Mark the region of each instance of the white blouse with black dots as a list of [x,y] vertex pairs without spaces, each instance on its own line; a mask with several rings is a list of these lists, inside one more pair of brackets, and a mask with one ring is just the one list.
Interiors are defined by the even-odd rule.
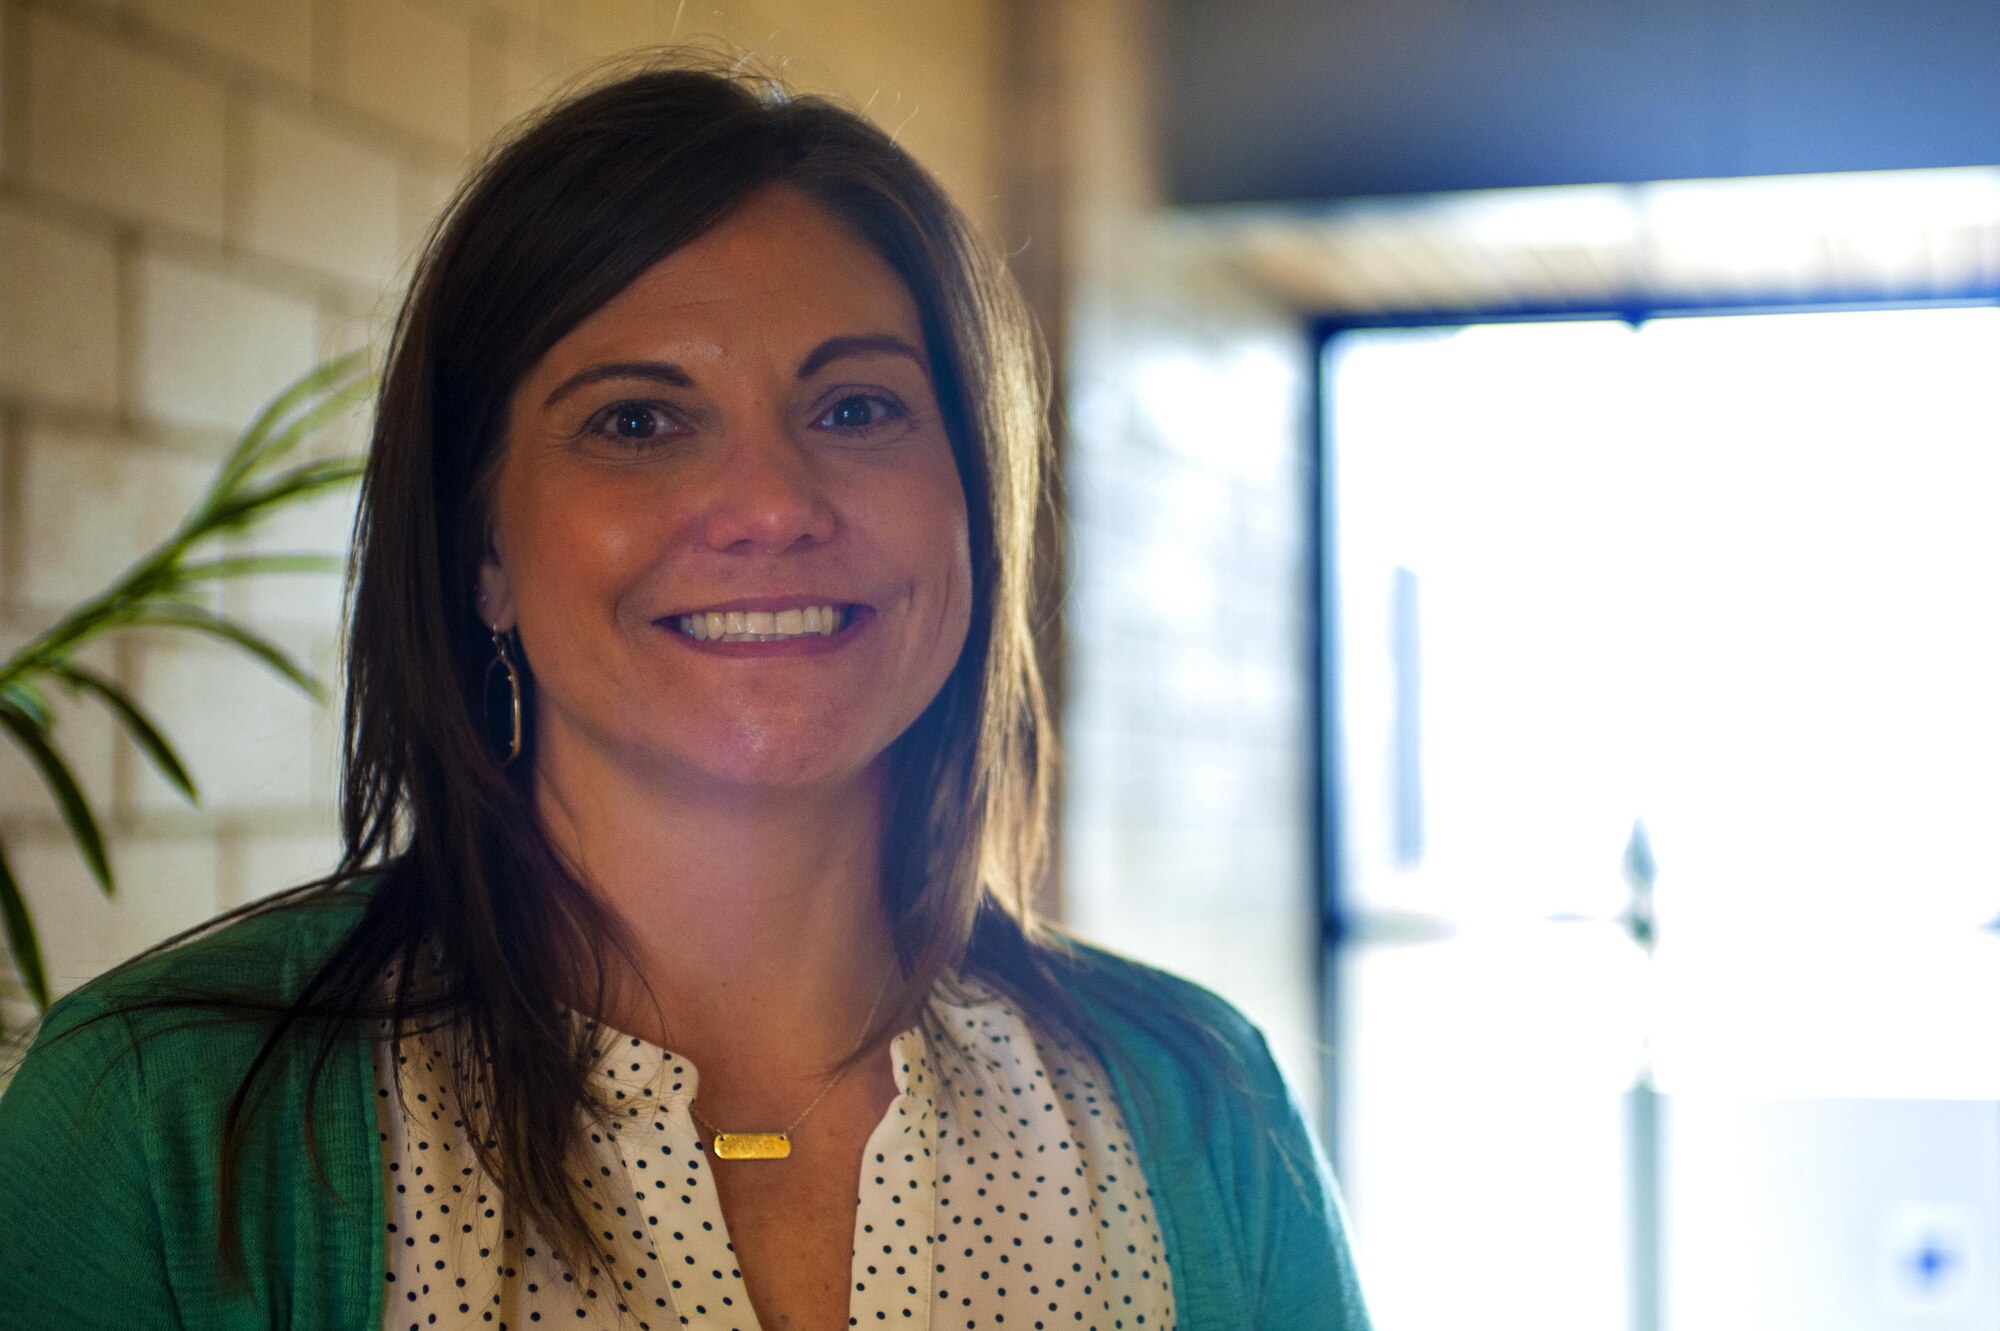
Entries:
[[[1039,1038],[1014,1004],[988,990],[968,985],[969,1003],[932,1000],[950,1041],[940,1050],[915,1026],[892,1042],[897,1097],[868,1140],[858,1185],[849,1326],[1169,1329],[1175,1325],[1171,1284],[1154,1211],[1125,1123],[1094,1061]],[[433,1039],[419,1036],[377,1045],[377,1098],[387,1186],[385,1328],[587,1326],[753,1331],[757,1326],[689,1107],[699,1084],[694,1066],[655,1045],[607,1030],[597,1075],[622,1114],[588,1130],[576,1161],[585,1195],[605,1218],[611,1264],[579,1278],[561,1266],[477,1169]],[[406,1113],[391,1088],[400,1073]]]

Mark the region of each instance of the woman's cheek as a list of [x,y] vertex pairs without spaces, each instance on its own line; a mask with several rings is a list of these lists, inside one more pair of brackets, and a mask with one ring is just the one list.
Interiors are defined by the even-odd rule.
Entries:
[[539,552],[543,568],[553,577],[567,579],[579,576],[592,582],[614,584],[646,571],[659,557],[656,521],[649,521],[646,504],[634,505],[628,495],[581,495],[563,507],[559,521],[547,525]]

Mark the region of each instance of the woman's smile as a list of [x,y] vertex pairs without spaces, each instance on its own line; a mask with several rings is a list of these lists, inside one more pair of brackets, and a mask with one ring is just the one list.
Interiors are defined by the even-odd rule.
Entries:
[[667,616],[656,622],[688,646],[719,656],[750,659],[817,655],[845,648],[864,631],[875,616],[871,606],[818,596],[740,598],[705,609]]

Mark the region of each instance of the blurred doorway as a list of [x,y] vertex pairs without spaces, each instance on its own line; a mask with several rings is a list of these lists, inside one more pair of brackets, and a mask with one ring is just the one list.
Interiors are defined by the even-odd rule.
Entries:
[[2000,1326],[2000,969],[2000,873],[1991,844],[2000,778],[2000,308],[1986,305],[1756,314],[1703,313],[1336,330],[1322,364],[1327,876],[1339,1069],[1328,1102],[1382,1331],[1528,1323],[1548,1331],[1819,1331]]

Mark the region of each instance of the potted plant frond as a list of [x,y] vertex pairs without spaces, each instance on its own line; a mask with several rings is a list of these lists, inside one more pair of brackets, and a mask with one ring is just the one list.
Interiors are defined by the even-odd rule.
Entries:
[[[111,895],[116,888],[99,817],[57,743],[50,699],[56,689],[106,708],[155,769],[192,804],[199,788],[169,739],[119,682],[81,663],[80,653],[107,635],[126,628],[176,629],[218,639],[252,656],[301,689],[319,698],[324,689],[307,669],[267,637],[211,607],[216,583],[259,574],[338,573],[342,557],[326,553],[230,553],[221,547],[225,538],[243,534],[286,507],[353,483],[363,463],[353,456],[297,461],[301,444],[365,397],[374,381],[362,352],[327,362],[293,383],[265,408],[233,445],[197,503],[169,536],[95,595],[77,605],[0,665],[0,734],[24,753],[47,789],[80,855],[100,890]],[[52,998],[34,920],[0,840],[0,927],[18,975],[19,995],[44,1011]]]

